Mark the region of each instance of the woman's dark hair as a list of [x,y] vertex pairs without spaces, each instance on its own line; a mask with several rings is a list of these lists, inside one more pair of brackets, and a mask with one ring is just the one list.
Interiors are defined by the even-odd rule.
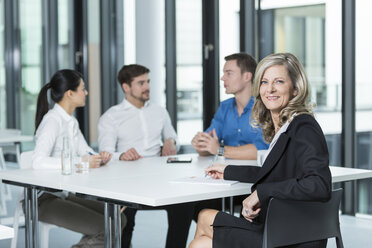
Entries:
[[47,94],[48,89],[50,89],[50,95],[52,100],[56,103],[60,102],[63,97],[65,92],[69,90],[76,91],[83,77],[79,72],[73,70],[66,69],[60,70],[55,73],[52,77],[49,83],[45,84],[40,91],[37,102],[37,108],[35,120],[35,133],[44,116],[49,110],[49,105],[48,101]]

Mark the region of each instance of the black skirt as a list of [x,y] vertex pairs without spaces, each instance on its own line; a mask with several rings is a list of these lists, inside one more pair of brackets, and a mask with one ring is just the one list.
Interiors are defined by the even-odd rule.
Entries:
[[250,222],[243,218],[236,217],[232,215],[222,212],[218,212],[215,219],[213,223],[213,248],[225,248],[229,247],[234,248],[242,248],[246,247],[253,248],[262,248],[263,232],[263,224],[256,222]]
[[[213,248],[262,248],[264,225],[258,221],[250,222],[243,218],[244,217],[239,218],[229,214],[222,212],[218,212],[213,223]],[[325,248],[327,245],[327,239],[321,240],[308,242],[300,244],[285,246],[287,248]]]

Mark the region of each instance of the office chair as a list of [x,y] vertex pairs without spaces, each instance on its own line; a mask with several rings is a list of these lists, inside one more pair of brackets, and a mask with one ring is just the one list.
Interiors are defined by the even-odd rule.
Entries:
[[[20,146],[13,143],[0,143],[0,145],[3,149],[3,153],[6,154],[12,154],[16,155],[17,161],[18,163],[20,160]],[[4,138],[6,137],[17,136],[21,135],[21,130],[17,129],[0,129],[0,136]]]
[[[7,143],[1,142],[0,145],[0,170],[7,170],[4,157],[4,154],[12,154],[16,155],[17,161],[18,162],[19,162],[20,156],[20,148],[19,144],[17,145],[16,146],[13,142]],[[0,207],[0,215],[4,215],[5,216],[7,215],[7,211],[5,201],[8,200],[12,200],[12,197],[9,185],[5,185],[0,182],[0,193],[1,199],[0,197],[1,202]],[[15,129],[0,129],[0,137],[2,138],[6,138],[14,136],[18,136],[21,135],[21,130]]]
[[[22,206],[23,194],[23,190],[21,190],[18,197],[14,217],[13,226],[14,232],[14,236],[12,240],[11,241],[11,248],[16,248],[18,235],[18,230],[20,221],[20,217],[23,212]],[[57,227],[57,226],[39,221],[40,244],[40,248],[48,248],[49,246],[49,232],[51,228]],[[21,169],[26,169],[31,167],[31,164],[33,151],[27,151],[29,152],[25,152],[21,153],[19,165]]]
[[[11,200],[11,193],[9,185],[5,184],[3,184],[0,180],[0,216],[6,216],[7,214],[6,200]],[[6,170],[6,166],[3,151],[1,147],[0,148],[0,170]]]
[[267,248],[284,246],[326,239],[334,237],[336,238],[336,243],[338,248],[343,248],[343,244],[340,230],[339,219],[339,206],[343,189],[336,189],[338,190],[333,190],[331,198],[328,202],[312,202],[276,199],[272,198],[269,203],[265,224],[263,242],[263,248]]

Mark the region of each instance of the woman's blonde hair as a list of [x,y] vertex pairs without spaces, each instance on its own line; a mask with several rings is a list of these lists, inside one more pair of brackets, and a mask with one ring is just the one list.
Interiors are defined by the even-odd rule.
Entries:
[[272,120],[270,111],[265,106],[260,95],[260,90],[261,80],[266,70],[273,66],[280,65],[284,65],[292,82],[294,89],[296,89],[298,93],[289,101],[287,106],[282,109],[279,115],[279,127],[280,127],[295,114],[308,114],[313,115],[312,110],[315,106],[310,101],[310,90],[308,80],[302,65],[294,55],[289,53],[276,53],[268,56],[261,60],[257,66],[253,83],[252,93],[255,98],[255,102],[252,110],[251,119],[252,126],[262,128],[264,139],[267,142],[271,142],[275,134],[275,128]]

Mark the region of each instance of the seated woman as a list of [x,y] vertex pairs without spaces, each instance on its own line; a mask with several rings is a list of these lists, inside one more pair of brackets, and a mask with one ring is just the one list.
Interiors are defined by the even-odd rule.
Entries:
[[[253,94],[256,99],[252,112],[252,124],[262,128],[265,141],[271,142],[262,167],[252,166],[237,166],[217,164],[207,168],[205,172],[214,178],[236,180],[243,182],[253,183],[251,190],[252,194],[243,201],[242,215],[241,219],[215,210],[203,210],[199,215],[195,237],[189,247],[193,248],[202,247],[212,247],[216,248],[225,247],[262,247],[263,237],[263,231],[268,203],[270,198],[310,201],[327,201],[331,195],[331,176],[329,168],[329,157],[326,143],[323,132],[312,114],[312,106],[309,101],[309,85],[303,67],[294,55],[287,53],[279,53],[267,56],[257,66],[253,87]],[[307,247],[326,247],[327,239],[303,244]]]
[[[112,156],[109,152],[102,152],[98,155],[87,155],[94,154],[93,149],[88,146],[80,130],[76,118],[72,115],[76,108],[85,106],[86,97],[88,93],[84,86],[83,78],[78,72],[71,70],[60,70],[53,75],[50,82],[45,85],[41,90],[38,97],[36,118],[35,121],[35,146],[32,163],[34,169],[61,169],[61,153],[63,142],[63,137],[67,136],[74,151],[76,157],[89,156],[89,168],[96,168],[109,162]],[[79,198],[71,194],[65,195],[61,193],[54,194],[44,193],[38,198],[39,208],[39,220],[48,223],[63,227],[85,235],[79,244],[72,247],[104,247],[104,204],[101,202],[92,201]],[[50,97],[55,103],[53,109],[49,110],[48,104],[47,93],[50,88]]]

